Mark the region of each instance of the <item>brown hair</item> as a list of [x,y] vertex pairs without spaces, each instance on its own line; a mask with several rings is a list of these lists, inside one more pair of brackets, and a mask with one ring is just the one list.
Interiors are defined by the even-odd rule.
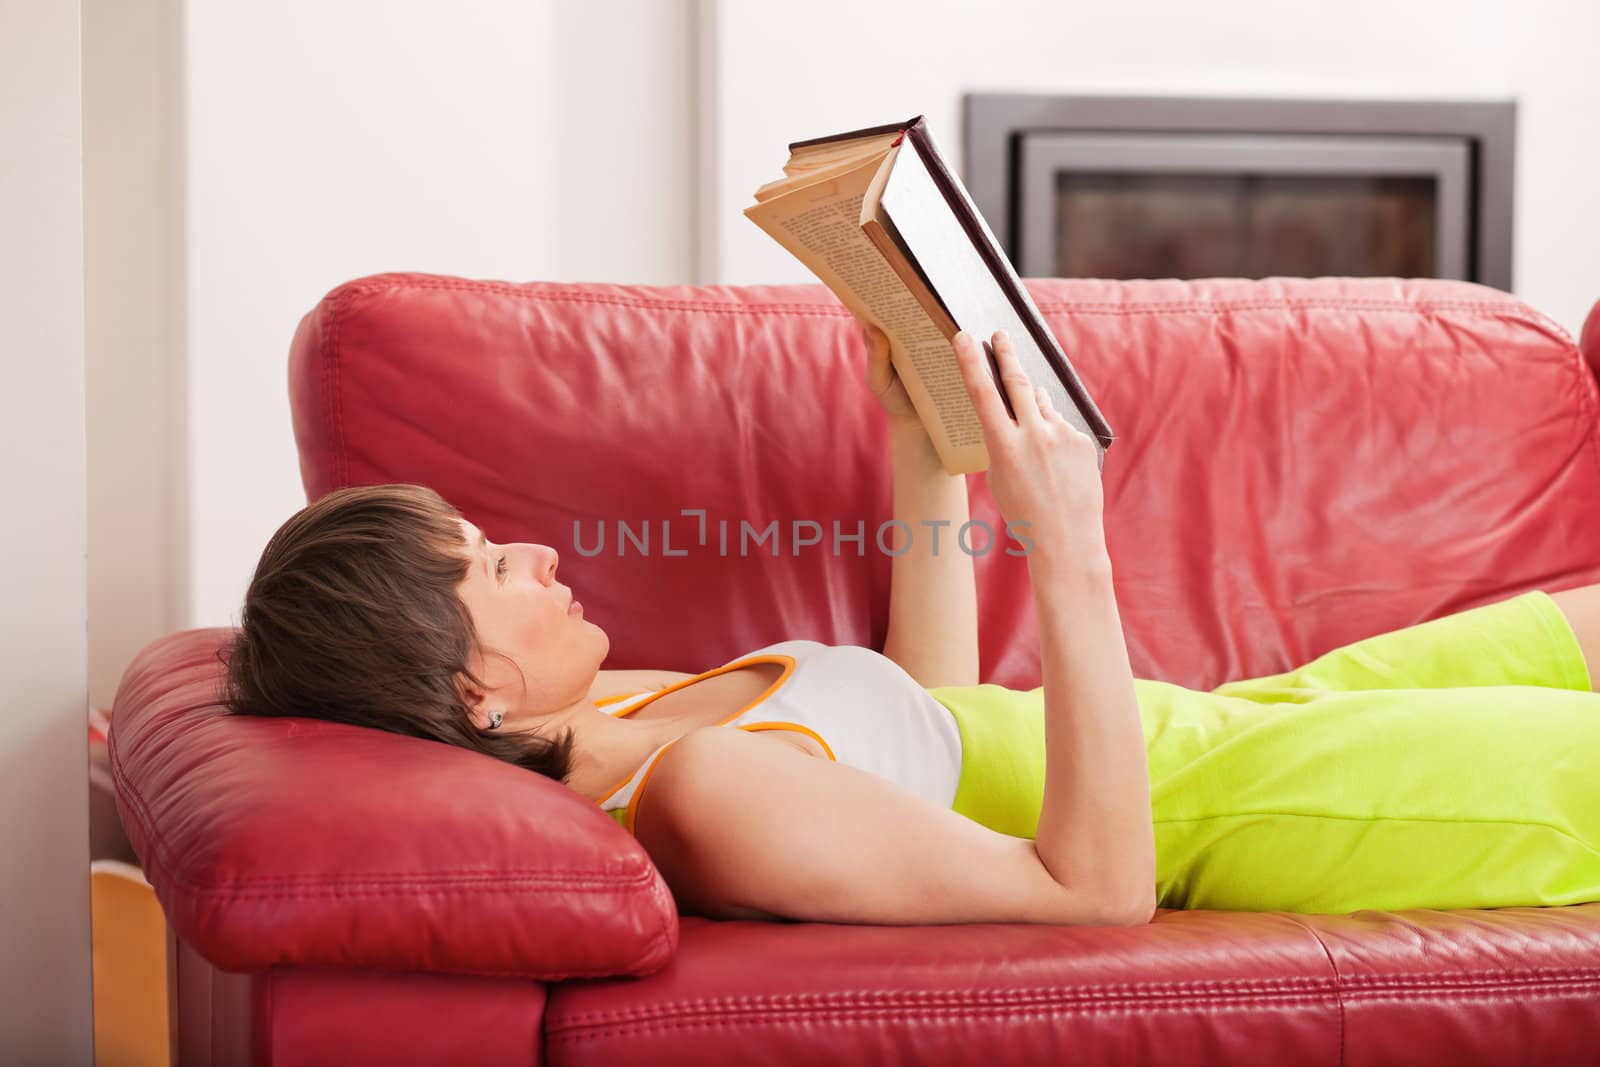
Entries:
[[485,684],[468,669],[471,650],[482,649],[469,611],[457,592],[470,567],[455,509],[432,490],[420,485],[388,484],[335,490],[290,517],[269,540],[246,592],[239,629],[217,657],[226,664],[223,700],[235,715],[308,717],[380,729],[472,749],[565,783],[572,766],[573,731],[569,728],[556,740],[525,733],[491,733],[474,726],[457,686],[458,674],[482,689]]

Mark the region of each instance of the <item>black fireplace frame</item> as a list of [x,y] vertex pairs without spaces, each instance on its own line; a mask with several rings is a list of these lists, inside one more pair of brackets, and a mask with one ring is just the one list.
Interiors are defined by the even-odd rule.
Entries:
[[1020,262],[1020,199],[1022,144],[1029,134],[1094,133],[1114,132],[1457,137],[1467,141],[1472,162],[1467,181],[1468,224],[1467,247],[1468,279],[1503,290],[1511,290],[1517,105],[1515,100],[1429,100],[1099,96],[1050,94],[972,93],[964,94],[964,180],[970,195],[1014,264]]

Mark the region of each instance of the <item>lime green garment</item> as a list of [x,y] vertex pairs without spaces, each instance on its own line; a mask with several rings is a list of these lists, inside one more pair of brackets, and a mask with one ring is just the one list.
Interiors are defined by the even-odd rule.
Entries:
[[[1575,635],[1549,594],[1538,590],[1348,644],[1286,673],[1224,684],[1207,693],[1153,680],[1134,679],[1145,739],[1157,860],[1158,904],[1165,908],[1343,913],[1364,909],[1444,909],[1566,905],[1600,900],[1600,703]],[[1036,833],[1045,776],[1043,689],[1020,692],[988,684],[929,690],[958,719],[964,761],[953,809],[997,831],[1032,839]]]

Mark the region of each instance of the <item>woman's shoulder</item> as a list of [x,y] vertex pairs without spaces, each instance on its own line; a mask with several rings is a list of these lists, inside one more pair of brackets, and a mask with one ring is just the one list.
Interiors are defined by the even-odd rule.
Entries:
[[[644,669],[599,670],[588,694],[589,699],[594,702],[657,690],[698,675],[692,672]],[[769,644],[732,658],[724,666],[762,654],[786,654],[803,653],[834,647],[809,639],[790,639]]]
[[606,699],[662,689],[679,681],[694,677],[693,673],[665,670],[630,669],[626,670],[600,670],[588,693],[588,700],[597,703]]
[[[599,670],[588,692],[588,700],[598,703],[657,690],[697,676],[694,672],[641,669]],[[809,657],[822,652],[867,654],[882,659],[882,653],[861,646],[849,645],[831,645],[811,639],[787,639],[765,645],[734,657],[721,666],[726,666],[761,655],[784,655],[792,659]]]

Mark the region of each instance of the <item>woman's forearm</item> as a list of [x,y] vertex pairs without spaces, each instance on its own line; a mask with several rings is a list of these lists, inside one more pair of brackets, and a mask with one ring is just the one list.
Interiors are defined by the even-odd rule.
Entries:
[[1155,854],[1147,761],[1143,729],[1108,559],[1102,549],[1040,557],[1037,548],[1030,564],[1041,642],[1045,713],[1046,783],[1034,844],[1043,863],[1058,883],[1081,894],[1105,891],[1110,908],[1146,917],[1155,908]]
[[[966,477],[948,475],[921,424],[893,428],[891,435],[894,515],[910,529],[909,548],[893,559],[889,615],[884,652],[926,688],[979,683],[979,653],[975,569],[972,556],[960,547],[957,534],[970,517]],[[894,549],[905,545],[905,532],[885,534],[885,543]],[[984,549],[981,537],[969,541],[975,551]]]

